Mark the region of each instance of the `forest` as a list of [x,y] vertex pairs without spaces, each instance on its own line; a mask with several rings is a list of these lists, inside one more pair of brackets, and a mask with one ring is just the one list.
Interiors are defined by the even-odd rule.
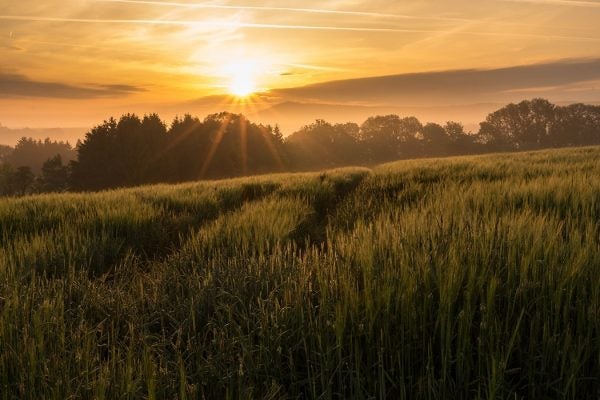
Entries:
[[415,117],[401,117],[397,115],[372,116],[362,123],[331,123],[319,119],[284,138],[278,126],[253,123],[241,115],[224,112],[210,115],[202,120],[189,114],[175,118],[169,125],[156,114],[141,116],[126,114],[117,119],[111,118],[93,128],[73,148],[69,143],[49,140],[39,141],[23,137],[14,148],[0,146],[0,195],[21,195],[46,192],[90,191],[157,183],[174,183],[278,172],[302,171],[353,165],[370,166],[394,160],[501,152],[600,144],[600,106],[581,104],[559,106],[540,98],[509,104],[489,114],[477,132],[465,132],[462,123],[449,121],[442,125],[435,123],[423,123]]

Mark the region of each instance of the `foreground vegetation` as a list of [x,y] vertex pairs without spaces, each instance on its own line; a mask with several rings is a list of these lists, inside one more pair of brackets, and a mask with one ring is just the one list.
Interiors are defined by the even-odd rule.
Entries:
[[0,200],[0,397],[5,399],[126,398],[396,398],[400,399],[511,398],[598,398],[600,387],[600,147],[527,153],[397,162],[370,169],[353,168],[303,174],[284,174],[171,186],[163,185],[89,194],[55,194]]

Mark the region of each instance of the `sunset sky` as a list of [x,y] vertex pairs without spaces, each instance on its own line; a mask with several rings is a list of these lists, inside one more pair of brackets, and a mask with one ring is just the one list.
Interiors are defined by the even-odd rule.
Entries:
[[[264,90],[267,103],[287,100],[287,89],[329,81],[435,71],[489,69],[545,63],[597,60],[600,56],[600,1],[534,0],[431,1],[423,0],[391,1],[387,0],[219,1],[56,0],[0,0],[0,124],[11,127],[72,126],[89,126],[110,116],[132,111],[140,113],[159,111],[166,117],[187,112],[198,113],[193,104],[224,101],[222,95]],[[569,99],[578,100],[578,91],[585,92],[584,100],[600,100],[600,70],[594,73],[598,63],[588,66],[589,76],[559,82],[572,90]],[[372,99],[357,99],[356,103],[367,106]],[[541,84],[557,91],[558,83]],[[346,97],[339,102],[353,103]]]

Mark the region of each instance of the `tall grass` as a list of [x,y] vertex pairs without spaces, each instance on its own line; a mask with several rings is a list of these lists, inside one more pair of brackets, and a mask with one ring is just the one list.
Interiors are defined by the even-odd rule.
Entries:
[[0,398],[179,398],[357,398],[440,399],[599,398],[600,389],[600,147],[516,154],[398,162],[368,170],[357,168],[305,174],[287,174],[169,186],[163,185],[91,194],[48,195],[0,201]]

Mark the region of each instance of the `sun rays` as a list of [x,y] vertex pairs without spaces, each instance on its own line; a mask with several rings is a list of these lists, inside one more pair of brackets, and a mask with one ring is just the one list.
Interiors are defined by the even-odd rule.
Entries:
[[[249,122],[244,115],[238,115],[227,113],[223,117],[217,130],[213,135],[209,149],[205,159],[199,171],[198,179],[203,179],[210,175],[209,170],[214,159],[226,135],[239,135],[239,148],[240,171],[242,175],[247,175],[249,171],[248,159],[249,161],[248,138]],[[283,170],[284,166],[281,156],[277,148],[273,142],[272,132],[269,128],[262,125],[255,125],[254,129],[258,128],[258,131],[264,142],[274,162],[279,170]]]

